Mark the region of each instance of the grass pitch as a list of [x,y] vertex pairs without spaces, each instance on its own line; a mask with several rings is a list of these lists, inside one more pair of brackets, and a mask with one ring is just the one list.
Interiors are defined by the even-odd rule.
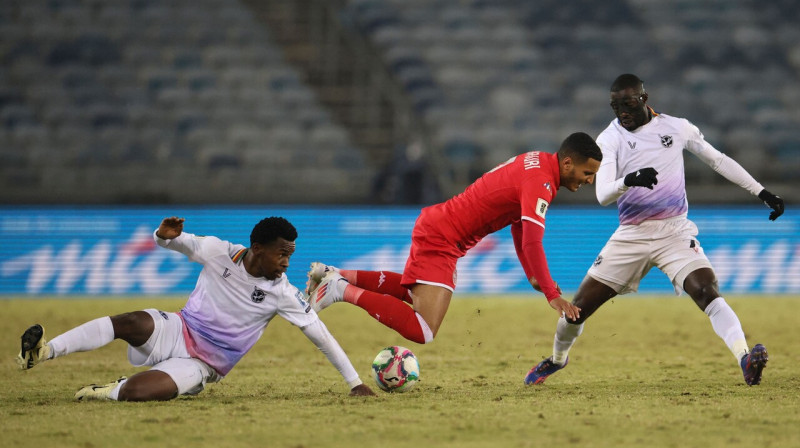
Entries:
[[419,447],[537,447],[541,446],[608,447],[800,447],[800,359],[799,298],[728,298],[742,321],[750,344],[765,343],[771,357],[761,386],[746,387],[736,362],[703,315],[688,298],[647,298],[640,296],[610,301],[593,316],[571,354],[569,366],[538,387],[522,385],[528,369],[551,353],[556,314],[539,298],[463,298],[454,300],[436,341],[426,346],[407,342],[356,308],[340,303],[320,315],[348,353],[364,381],[372,385],[369,368],[373,358],[383,346],[398,344],[411,348],[420,359],[422,380],[413,391],[403,394],[380,393],[378,397],[347,397],[348,388],[336,371],[299,330],[276,317],[260,341],[222,383],[209,385],[202,394],[162,403],[73,402],[72,395],[83,384],[107,382],[140,371],[127,364],[125,343],[118,341],[94,352],[78,353],[51,361],[25,372],[17,370],[13,358],[19,350],[19,336],[31,323],[43,323],[50,338],[94,317],[151,307],[178,311],[185,299],[0,300],[0,360],[0,446],[50,447],[183,447],[187,446],[332,447],[388,446]]

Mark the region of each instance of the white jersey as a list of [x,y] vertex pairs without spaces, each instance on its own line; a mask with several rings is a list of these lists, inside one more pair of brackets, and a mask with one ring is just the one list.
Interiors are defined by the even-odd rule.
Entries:
[[[756,195],[764,188],[737,163],[717,150],[706,141],[697,127],[685,119],[655,113],[651,108],[652,120],[631,132],[622,127],[616,118],[598,137],[597,142],[603,153],[603,159],[596,177],[596,193],[599,201],[603,206],[617,200],[620,225],[634,225],[650,219],[664,219],[688,213],[688,203],[686,193],[683,154],[685,148],[725,177]],[[658,172],[658,183],[652,190],[641,187],[630,188],[624,185],[624,177],[629,173],[651,166]]]
[[361,384],[357,374],[344,353],[313,311],[301,292],[288,281],[285,274],[274,280],[252,276],[245,269],[243,261],[247,248],[211,236],[203,237],[184,232],[173,240],[164,240],[154,234],[155,241],[161,246],[184,254],[191,260],[204,265],[197,283],[180,315],[184,322],[187,348],[190,354],[212,366],[220,375],[226,375],[241,358],[257,341],[272,318],[277,314],[299,327],[329,358],[349,383]]

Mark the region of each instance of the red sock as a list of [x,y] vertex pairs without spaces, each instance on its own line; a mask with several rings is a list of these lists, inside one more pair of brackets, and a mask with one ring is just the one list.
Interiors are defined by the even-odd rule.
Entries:
[[344,293],[344,300],[362,308],[371,316],[386,326],[393,329],[405,338],[424,345],[425,339],[423,331],[413,308],[394,297],[387,294],[381,294],[363,289],[351,284],[346,286]]
[[343,270],[340,270],[340,274],[351,284],[366,290],[383,294],[387,294],[411,304],[412,302],[408,289],[400,285],[402,275],[394,272],[384,271]]

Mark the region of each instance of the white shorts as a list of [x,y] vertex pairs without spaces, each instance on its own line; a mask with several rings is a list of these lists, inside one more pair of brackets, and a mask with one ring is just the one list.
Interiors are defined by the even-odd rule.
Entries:
[[694,223],[682,215],[676,217],[660,220],[646,221],[638,225],[623,225],[618,228],[601,251],[588,273],[591,277],[615,290],[619,295],[637,291],[640,281],[653,267],[657,267],[669,277],[678,295],[682,293],[684,280],[692,272],[699,268],[713,268],[696,238],[698,231]]
[[195,395],[203,390],[206,383],[211,382],[216,382],[222,379],[211,366],[196,358],[192,358],[187,351],[183,334],[183,322],[178,314],[151,309],[143,310],[151,315],[155,324],[153,333],[146,343],[138,347],[128,346],[128,359],[133,366],[152,366],[152,370],[158,370],[168,374],[177,385],[179,394]]

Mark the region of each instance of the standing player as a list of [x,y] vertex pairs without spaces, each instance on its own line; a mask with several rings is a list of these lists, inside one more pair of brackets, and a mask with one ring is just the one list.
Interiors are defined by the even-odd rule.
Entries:
[[550,276],[542,243],[546,213],[559,188],[563,187],[574,192],[583,184],[592,183],[603,155],[592,138],[584,133],[574,133],[564,140],[556,154],[534,151],[516,156],[485,174],[460,194],[443,203],[424,208],[414,225],[410,254],[403,273],[341,270],[318,263],[312,263],[307,291],[310,295],[309,300],[316,311],[336,302],[345,301],[361,307],[373,317],[411,341],[425,343],[432,341],[438,331],[449,305],[456,283],[456,262],[485,236],[510,225],[516,251],[527,278],[533,286],[544,293],[551,307],[561,314],[574,319],[579,317],[579,308],[562,299],[560,289]]
[[687,120],[657,113],[647,105],[648,96],[640,79],[636,75],[625,74],[618,77],[611,86],[611,106],[617,118],[599,135],[597,141],[603,152],[603,162],[597,175],[596,195],[603,206],[617,200],[620,225],[602,250],[577,291],[572,303],[583,310],[580,317],[559,320],[555,337],[553,356],[543,361],[529,372],[525,380],[527,384],[538,384],[568,364],[568,352],[583,329],[583,322],[601,305],[618,294],[635,292],[641,280],[654,265],[668,275],[679,295],[684,290],[709,317],[714,331],[723,339],[743,371],[745,382],[749,385],[758,385],[769,356],[764,346],[758,343],[750,351],[737,315],[719,294],[715,274],[696,237],[698,232],[694,223],[687,219],[688,204],[685,188],[683,149],[688,150],[727,179],[757,196],[771,208],[769,220],[776,220],[784,211],[784,200],[765,189],[736,162],[707,143],[698,129]]
[[173,217],[163,219],[154,236],[157,245],[177,251],[203,265],[197,284],[184,308],[178,313],[150,309],[94,319],[46,342],[42,325],[33,325],[22,336],[22,348],[17,360],[23,370],[45,361],[72,353],[97,349],[118,338],[128,342],[128,360],[135,366],[153,366],[150,370],[104,385],[90,385],[79,390],[74,397],[79,400],[104,400],[137,401],[168,400],[183,394],[194,395],[202,391],[206,383],[220,381],[259,339],[270,320],[277,314],[297,326],[326,356],[342,375],[351,388],[350,395],[374,395],[370,388],[362,383],[345,353],[305,300],[301,291],[290,284],[285,274],[295,248],[296,228],[284,218],[272,217],[260,221],[252,230],[249,248],[212,237],[204,237],[182,232],[184,219]]

